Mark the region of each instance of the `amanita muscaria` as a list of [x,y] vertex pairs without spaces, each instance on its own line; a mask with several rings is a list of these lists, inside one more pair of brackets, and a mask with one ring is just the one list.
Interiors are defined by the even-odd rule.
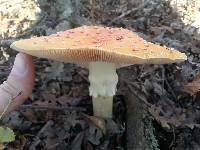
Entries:
[[89,80],[90,84],[89,91],[91,97],[92,95],[93,103],[93,107],[94,115],[105,118],[112,118],[113,97],[116,92],[116,86],[118,82],[118,76],[115,69],[129,65],[136,64],[162,64],[178,62],[183,61],[187,59],[186,55],[176,50],[154,44],[146,41],[140,37],[135,33],[123,28],[115,28],[95,26],[84,26],[73,29],[69,30],[48,36],[38,37],[34,37],[30,39],[20,40],[15,42],[10,46],[15,50],[35,56],[43,58],[47,58],[59,61],[80,64],[84,66],[89,69]]

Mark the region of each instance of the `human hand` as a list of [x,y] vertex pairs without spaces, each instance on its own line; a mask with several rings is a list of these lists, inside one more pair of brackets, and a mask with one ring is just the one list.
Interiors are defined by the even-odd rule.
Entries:
[[14,65],[6,81],[4,81],[4,83],[0,85],[0,117],[6,112],[7,112],[11,111],[15,109],[25,101],[32,92],[33,87],[34,83],[34,67],[32,59],[33,58],[29,55],[21,53],[18,53],[15,59]]

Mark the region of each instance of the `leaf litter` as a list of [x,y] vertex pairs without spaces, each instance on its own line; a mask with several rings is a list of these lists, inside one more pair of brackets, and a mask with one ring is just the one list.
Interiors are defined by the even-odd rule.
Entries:
[[[172,149],[186,148],[191,149],[200,149],[200,143],[198,135],[200,134],[199,125],[200,116],[199,83],[198,71],[200,66],[199,51],[200,47],[198,37],[194,28],[183,24],[172,11],[170,7],[166,7],[169,3],[160,3],[156,1],[150,1],[149,5],[142,5],[142,9],[129,9],[138,5],[136,0],[127,2],[123,0],[112,2],[108,0],[104,1],[95,0],[93,4],[84,1],[79,5],[83,5],[80,10],[80,14],[84,14],[84,21],[90,20],[102,23],[106,25],[122,26],[131,30],[141,32],[147,40],[176,48],[188,54],[188,62],[181,64],[177,64],[161,66],[156,65],[148,66],[135,66],[130,69],[136,71],[131,78],[132,82],[128,84],[136,89],[141,90],[145,95],[138,95],[148,107],[149,112],[160,126],[155,129],[162,129],[176,137],[170,141],[168,146]],[[4,117],[2,123],[17,131],[17,141],[6,147],[12,148],[17,146],[21,149],[89,149],[112,149],[118,147],[123,147],[123,137],[125,125],[123,102],[115,98],[115,106],[114,120],[101,121],[97,118],[89,117],[83,117],[82,113],[92,115],[91,99],[88,95],[88,74],[87,70],[72,64],[67,64],[59,63],[43,59],[33,59],[36,66],[36,85],[32,95],[21,107],[18,111],[15,111]],[[40,24],[27,33],[37,35],[43,35],[48,31],[61,26],[64,12],[58,11],[59,7],[52,1],[51,5],[43,4],[41,8],[45,8],[49,11],[56,11],[48,14],[43,14],[46,19],[44,24]],[[9,43],[4,40],[1,51],[3,54],[1,63],[11,67],[14,58],[12,53],[7,51]],[[5,80],[9,72],[9,67],[0,66],[2,80]],[[16,34],[17,30],[13,32],[4,33],[4,37],[11,35]],[[166,137],[158,137],[161,142]],[[54,16],[62,16],[60,20]],[[26,25],[26,20],[21,22]],[[195,38],[190,38],[193,34]],[[24,30],[22,26],[20,31]],[[93,6],[95,3],[99,5]],[[160,144],[162,149],[162,142]],[[173,143],[171,147],[169,145]]]

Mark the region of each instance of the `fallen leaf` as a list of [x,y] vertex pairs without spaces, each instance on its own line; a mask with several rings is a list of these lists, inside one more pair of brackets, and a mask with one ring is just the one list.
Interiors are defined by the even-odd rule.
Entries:
[[105,120],[104,120],[101,118],[100,118],[93,116],[88,116],[90,115],[83,114],[83,116],[85,119],[86,120],[90,122],[100,129],[101,129],[105,136],[106,132],[106,125]]
[[190,93],[192,95],[196,95],[200,90],[200,74],[196,75],[193,79],[193,81],[183,86],[183,90],[186,92]]
[[200,127],[200,124],[197,124],[199,123],[195,121],[199,118],[199,111],[193,111],[189,109],[179,108],[175,106],[169,107],[165,106],[165,112],[163,109],[159,104],[159,106],[153,105],[149,108],[149,111],[152,115],[161,125],[164,128],[170,129],[171,126],[176,127],[188,127],[192,129],[195,127]]
[[2,144],[0,144],[0,150],[3,150],[4,149],[4,145]]
[[86,139],[90,142],[95,145],[99,145],[103,136],[103,134],[99,128],[92,124],[89,126],[89,130],[88,128],[86,135]]
[[81,150],[81,145],[83,140],[84,134],[84,132],[80,132],[75,138],[72,143],[70,147],[72,147],[69,149],[76,150]]
[[168,123],[167,119],[159,115],[161,110],[161,108],[159,107],[155,107],[154,105],[150,107],[149,110],[149,111],[154,117],[161,125],[164,129],[165,128],[170,129],[170,125]]
[[24,116],[25,117],[30,121],[34,123],[38,123],[38,119],[34,113],[35,112],[31,109],[27,109],[23,111],[22,112],[22,113]]

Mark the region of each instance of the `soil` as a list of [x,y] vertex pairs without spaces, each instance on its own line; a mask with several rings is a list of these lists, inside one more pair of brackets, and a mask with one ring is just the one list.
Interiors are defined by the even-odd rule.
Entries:
[[[86,150],[117,150],[128,149],[127,144],[127,140],[131,140],[128,133],[136,133],[131,127],[139,128],[142,121],[142,131],[136,132],[145,134],[136,136],[142,141],[146,141],[148,149],[157,150],[200,150],[200,99],[199,95],[200,85],[200,50],[199,37],[200,29],[199,16],[200,0],[186,0],[177,2],[176,0],[148,0],[144,1],[136,0],[89,0],[58,0],[14,0],[16,1],[0,0],[0,7],[0,79],[2,83],[6,79],[12,67],[16,52],[8,48],[13,41],[23,38],[27,38],[35,36],[47,35],[86,24],[91,24],[108,26],[123,27],[138,33],[142,37],[148,41],[173,48],[185,53],[189,57],[186,62],[163,65],[135,65],[119,69],[120,81],[118,87],[118,93],[114,100],[114,116],[112,120],[103,120],[92,116],[92,106],[88,91],[88,70],[73,64],[67,64],[39,58],[34,58],[34,62],[36,69],[36,83],[32,94],[25,103],[16,110],[8,114],[1,120],[1,125],[9,127],[13,129],[16,135],[16,140],[9,144],[5,144],[5,149],[57,149]],[[131,107],[127,107],[127,99],[138,99],[136,105],[143,110],[139,115],[132,113],[140,111],[138,110],[129,111]],[[135,116],[133,120],[138,117],[141,121],[136,120],[136,124],[127,124],[127,114]],[[124,95],[128,91],[132,94],[128,98]]]

